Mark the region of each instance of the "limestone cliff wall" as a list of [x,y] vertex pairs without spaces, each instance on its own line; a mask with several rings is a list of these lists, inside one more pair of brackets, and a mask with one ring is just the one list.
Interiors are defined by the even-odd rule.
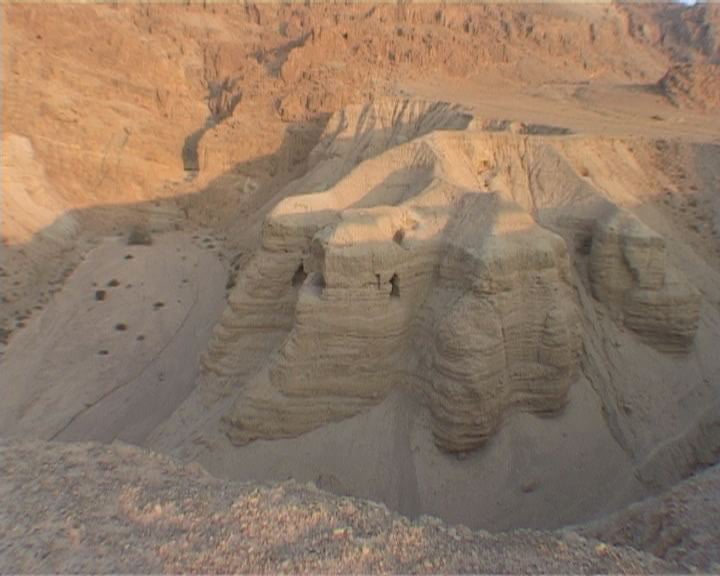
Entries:
[[590,257],[590,279],[594,296],[602,302],[629,328],[637,333],[644,341],[661,351],[672,353],[685,353],[692,346],[699,321],[701,297],[699,293],[680,272],[667,262],[665,239],[629,213],[621,210],[613,210],[610,214],[596,223]]
[[[407,386],[426,400],[437,445],[448,451],[468,451],[482,445],[514,410],[550,414],[563,409],[570,387],[578,376],[584,337],[580,328],[577,273],[589,283],[597,305],[657,351],[683,354],[691,348],[698,325],[700,294],[668,261],[664,240],[627,210],[616,207],[617,193],[584,176],[571,150],[584,147],[583,158],[612,156],[612,162],[626,162],[627,147],[614,141],[595,145],[581,139],[568,140],[561,131],[467,118],[448,107],[394,103],[338,114],[312,155],[315,175],[325,173],[328,164],[345,166],[332,185],[288,196],[272,210],[264,225],[261,253],[252,261],[235,291],[206,357],[207,367],[235,380],[242,390],[225,417],[229,435],[236,443],[297,435],[352,415],[383,400],[394,386]],[[250,351],[251,362],[234,363],[232,350]],[[633,177],[638,167],[628,162],[625,170]],[[382,131],[363,130],[365,121]]]

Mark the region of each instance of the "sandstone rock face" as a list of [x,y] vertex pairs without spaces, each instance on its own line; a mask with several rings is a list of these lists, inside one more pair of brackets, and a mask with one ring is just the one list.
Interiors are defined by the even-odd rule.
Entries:
[[43,236],[60,244],[77,233],[77,222],[72,214],[62,214],[65,207],[62,199],[49,181],[42,165],[36,157],[35,150],[30,140],[17,134],[7,133],[3,135],[2,181],[3,192],[0,205],[3,216],[2,228],[0,235],[3,243],[11,244],[28,243],[32,240],[33,233],[40,229]]
[[[225,419],[229,436],[240,445],[258,438],[291,437],[352,415],[383,400],[394,386],[406,386],[425,399],[436,444],[447,451],[464,452],[482,445],[514,410],[546,414],[563,409],[571,383],[577,378],[583,342],[572,261],[565,238],[575,251],[591,241],[587,267],[594,296],[645,342],[664,352],[683,353],[691,346],[698,323],[700,295],[666,260],[664,240],[630,213],[617,208],[610,197],[577,174],[567,147],[591,147],[579,138],[569,146],[552,127],[519,127],[507,122],[472,119],[466,112],[446,105],[397,100],[348,109],[334,116],[310,156],[311,170],[271,212],[263,225],[262,247],[234,291],[205,359],[206,367],[243,387]],[[609,212],[594,228],[591,223]]]
[[[322,142],[313,154],[334,156],[340,148],[357,157],[371,156],[325,192],[289,197],[278,205],[266,222],[263,235],[262,273],[253,264],[245,283],[234,292],[230,306],[246,324],[261,314],[265,325],[293,326],[280,349],[250,382],[228,417],[230,436],[239,443],[258,438],[296,435],[333,420],[344,418],[384,398],[392,386],[408,383],[426,395],[438,445],[453,452],[472,449],[483,443],[513,406],[538,413],[561,409],[577,369],[580,340],[577,328],[577,312],[571,296],[570,266],[564,239],[538,225],[518,204],[496,192],[463,187],[442,176],[456,172],[458,184],[465,176],[434,138],[412,138],[413,133],[423,135],[423,123],[438,126],[438,107],[405,102],[401,110],[417,112],[397,114],[398,106],[379,105],[360,114],[345,113],[328,128],[339,135],[338,123],[354,116],[354,132],[359,118],[377,117],[373,124],[383,126],[382,137],[361,137],[361,142]],[[222,371],[223,342],[234,315],[228,314],[207,359],[210,368]],[[454,113],[445,117],[451,127],[462,127],[468,120]],[[411,140],[373,156],[371,151],[407,139]],[[276,288],[256,290],[261,275]],[[274,297],[261,303],[252,297],[255,292]]]
[[505,412],[513,407],[535,412],[555,412],[563,407],[569,387],[577,373],[580,338],[577,325],[577,312],[570,288],[569,262],[564,240],[536,225],[529,216],[514,209],[511,223],[504,222],[508,214],[498,214],[498,221],[479,247],[451,246],[440,270],[441,279],[436,289],[440,300],[448,301],[448,294],[454,296],[445,307],[437,306],[434,333],[432,380],[428,388],[435,438],[440,447],[453,451],[472,449],[487,439],[498,426]]
[[692,346],[699,321],[701,297],[699,293],[684,277],[680,272],[667,263],[665,239],[628,213],[620,210],[614,210],[607,217],[596,224],[590,258],[590,277],[593,294],[599,300],[607,304],[611,311],[646,342],[660,351],[674,353],[685,353]]
[[678,106],[683,105],[690,107],[697,107],[707,110],[718,110],[720,106],[720,63],[675,64],[669,68],[665,75],[658,81],[658,87],[672,103]]

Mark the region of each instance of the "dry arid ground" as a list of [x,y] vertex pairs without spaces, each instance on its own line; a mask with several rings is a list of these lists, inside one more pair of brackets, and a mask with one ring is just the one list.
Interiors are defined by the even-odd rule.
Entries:
[[713,4],[583,3],[226,3],[211,2],[82,4],[6,2],[2,6],[2,187],[0,225],[0,572],[717,572],[720,568],[718,460],[720,439],[720,7]]

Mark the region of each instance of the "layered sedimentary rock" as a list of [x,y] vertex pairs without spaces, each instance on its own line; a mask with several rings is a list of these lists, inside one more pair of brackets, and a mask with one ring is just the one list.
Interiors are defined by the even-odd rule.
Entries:
[[[263,226],[262,248],[243,272],[236,287],[230,295],[228,308],[223,315],[202,362],[211,371],[237,380],[252,376],[288,334],[295,321],[294,314],[300,288],[307,272],[303,267],[309,257],[311,241],[316,233],[339,218],[339,209],[362,199],[369,204],[373,201],[367,190],[377,187],[377,194],[386,197],[388,188],[399,194],[428,180],[432,166],[432,155],[426,146],[395,147],[420,135],[439,129],[461,129],[469,123],[471,116],[461,108],[443,103],[387,99],[365,106],[351,106],[333,115],[309,159],[310,171],[299,181],[290,185],[291,192],[312,190],[318,192],[288,197],[278,205]],[[353,170],[358,163],[367,159],[370,164],[363,170]],[[338,182],[328,194],[320,192],[334,182]],[[247,349],[252,350],[250,363],[246,357]],[[387,150],[387,157],[374,158]]]
[[429,392],[434,434],[439,445],[449,450],[466,450],[477,446],[495,431],[506,411],[515,406],[537,413],[557,411],[563,407],[569,386],[576,376],[580,338],[577,322],[577,309],[571,293],[569,262],[564,239],[537,226],[527,213],[514,207],[499,211],[486,238],[479,244],[451,245],[440,269],[437,300],[446,302],[436,307],[436,319],[433,335],[433,359]]
[[[449,451],[468,451],[482,444],[499,428],[505,415],[517,410],[545,414],[560,411],[577,376],[582,343],[574,274],[566,238],[575,253],[590,245],[589,268],[594,295],[644,340],[661,351],[683,352],[691,345],[697,326],[699,295],[680,274],[666,264],[664,241],[631,215],[615,208],[610,193],[594,187],[573,162],[568,147],[583,147],[583,157],[613,155],[620,162],[628,150],[614,141],[600,147],[580,139],[564,142],[562,129],[517,127],[510,122],[472,119],[459,108],[393,100],[337,113],[311,156],[311,171],[299,181],[264,221],[262,248],[243,275],[206,356],[206,365],[242,388],[225,419],[229,436],[239,444],[257,439],[294,436],[347,417],[382,401],[394,386],[407,386],[426,400],[437,445]],[[599,213],[615,213],[593,228]]]
[[[294,436],[326,422],[343,418],[383,399],[391,387],[407,381],[426,392],[438,445],[454,452],[476,448],[496,429],[507,409],[516,406],[533,412],[552,412],[562,407],[577,368],[579,337],[569,280],[569,263],[563,239],[539,227],[521,208],[490,193],[477,193],[462,204],[464,216],[475,215],[458,225],[441,210],[421,211],[414,201],[406,205],[343,212],[339,220],[315,233],[301,268],[308,274],[299,293],[293,329],[277,355],[250,383],[230,415],[232,438],[241,443],[259,437]],[[427,201],[448,187],[434,182],[418,198]],[[488,227],[483,235],[474,228],[479,224]]]
[[698,327],[701,298],[699,293],[680,272],[668,263],[664,238],[652,230],[631,214],[622,210],[612,210],[609,215],[597,222],[593,236],[589,270],[593,294],[600,301],[606,303],[611,311],[629,328],[634,331],[647,343],[663,352],[678,353],[687,352],[692,345]]
[[[561,409],[577,368],[579,340],[564,239],[541,227],[513,200],[484,186],[464,186],[475,178],[474,151],[461,162],[446,153],[448,132],[422,137],[426,126],[437,127],[440,107],[403,103],[401,114],[382,105],[355,115],[352,130],[357,133],[358,117],[383,128],[354,140],[326,142],[313,153],[317,156],[328,150],[343,150],[356,158],[371,155],[326,191],[286,198],[270,215],[263,230],[263,256],[230,300],[236,312],[244,301],[252,301],[252,312],[238,315],[240,324],[248,325],[254,317],[287,317],[277,310],[296,299],[292,329],[275,355],[249,382],[227,418],[230,436],[239,443],[261,438],[297,435],[329,421],[344,418],[382,400],[393,386],[408,382],[427,397],[438,445],[453,451],[469,450],[484,442],[512,406],[541,413]],[[259,264],[278,275],[271,298],[259,302],[253,294]],[[209,366],[219,366],[212,360],[234,315],[229,313],[209,355]],[[467,116],[454,114],[448,117],[450,129],[467,125]],[[339,135],[347,114],[330,122],[330,129]],[[473,145],[465,136],[452,146]],[[373,156],[373,147],[390,148]]]

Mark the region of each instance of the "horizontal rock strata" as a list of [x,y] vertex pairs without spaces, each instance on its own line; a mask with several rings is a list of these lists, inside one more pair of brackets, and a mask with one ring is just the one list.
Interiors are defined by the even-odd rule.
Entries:
[[699,293],[680,272],[668,263],[664,238],[645,225],[630,213],[620,210],[614,210],[596,224],[590,257],[590,275],[593,294],[599,300],[607,304],[611,311],[621,319],[627,327],[637,333],[645,342],[661,351],[671,353],[686,353],[692,346],[698,325],[701,299]]
[[[237,286],[205,360],[208,367],[237,381],[243,388],[224,419],[233,442],[244,443],[260,438],[290,437],[350,416],[383,400],[394,386],[407,385],[426,400],[437,445],[448,451],[469,451],[481,445],[497,430],[505,416],[515,410],[546,414],[561,410],[577,374],[582,341],[569,246],[583,258],[586,254],[593,293],[625,325],[658,350],[678,353],[688,350],[697,328],[699,295],[679,273],[668,266],[663,239],[630,214],[617,209],[611,199],[583,177],[572,160],[572,146],[583,147],[599,158],[608,153],[623,155],[623,143],[609,142],[598,150],[580,139],[568,144],[561,129],[519,129],[512,122],[470,120],[461,109],[402,101],[382,102],[336,114],[311,155],[313,169],[269,215],[264,225],[262,249]],[[231,358],[236,347],[252,350],[254,361],[238,367]],[[321,184],[332,166],[337,175],[326,185]],[[598,213],[612,214],[593,226]]]

